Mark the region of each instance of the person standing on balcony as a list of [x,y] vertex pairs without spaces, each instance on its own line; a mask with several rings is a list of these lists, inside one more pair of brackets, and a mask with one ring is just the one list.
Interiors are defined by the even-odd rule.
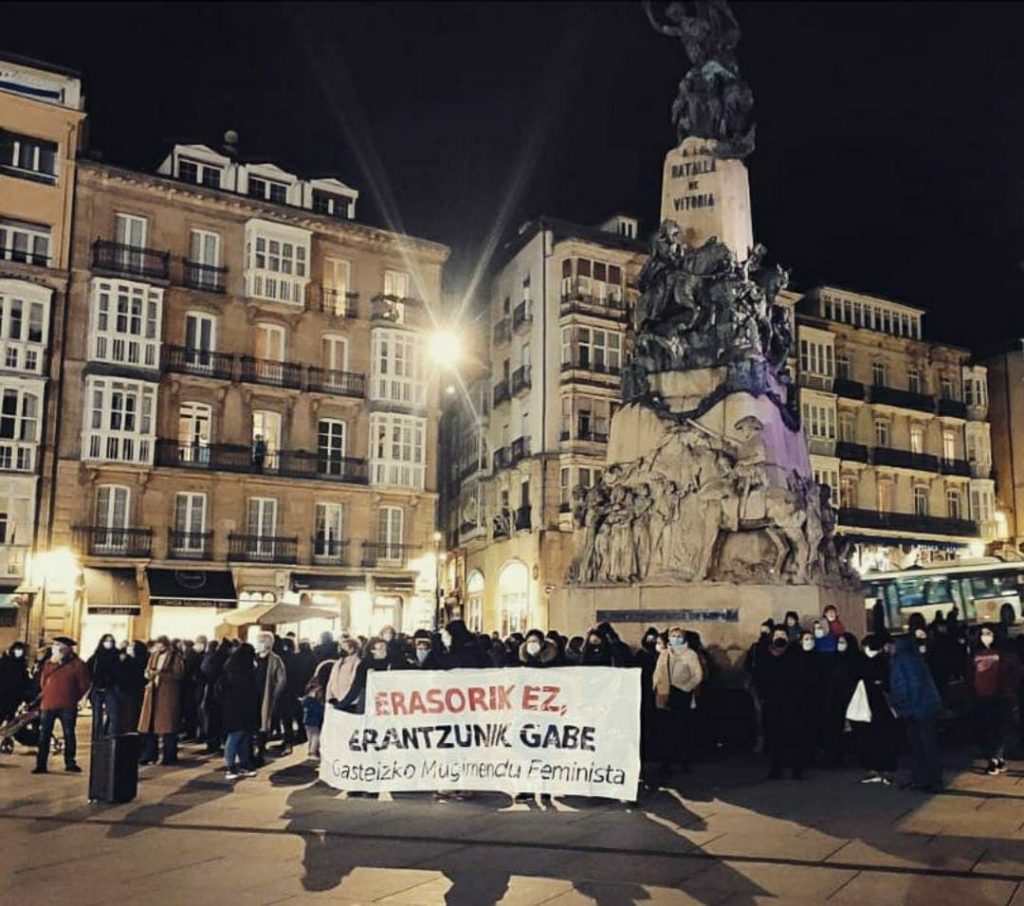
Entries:
[[266,442],[261,434],[256,434],[253,440],[252,447],[252,459],[254,471],[261,473],[263,472],[268,450]]
[[39,774],[47,773],[47,764],[54,723],[58,718],[61,722],[64,738],[64,758],[66,771],[79,774],[82,770],[75,761],[76,749],[75,725],[78,703],[90,688],[91,681],[86,664],[72,651],[77,642],[61,635],[53,640],[50,655],[40,674],[41,701],[40,706],[40,736],[34,773]]

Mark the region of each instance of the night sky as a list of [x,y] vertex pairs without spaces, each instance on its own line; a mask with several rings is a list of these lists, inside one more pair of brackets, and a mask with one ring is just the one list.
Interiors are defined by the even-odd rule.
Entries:
[[[674,139],[668,110],[686,66],[679,43],[651,31],[639,3],[267,4],[7,4],[0,48],[76,68],[84,75],[92,145],[109,161],[152,171],[174,140],[217,142],[228,127],[240,132],[243,155],[265,157],[304,176],[334,174],[361,190],[358,220],[395,226],[452,245],[451,287],[464,286],[496,228],[504,234],[539,212],[594,224],[617,211],[636,213],[653,230],[659,212],[661,161]],[[926,307],[928,335],[983,350],[1024,329],[1021,300],[1024,252],[1024,54],[1018,53],[1024,10],[1017,4],[738,3],[741,71],[754,91],[759,147],[749,159],[756,235],[803,289],[822,280]]]

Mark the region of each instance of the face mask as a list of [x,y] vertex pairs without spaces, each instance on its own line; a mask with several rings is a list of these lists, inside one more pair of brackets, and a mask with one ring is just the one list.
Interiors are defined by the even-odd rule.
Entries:
[[670,644],[673,649],[682,649],[685,647],[686,643],[684,638],[676,636],[672,636],[674,637],[670,637]]
[[194,647],[194,652],[202,654],[205,650],[206,646],[203,644],[196,644]]
[[21,658],[24,656],[25,652],[23,648],[15,648],[12,652],[13,656],[17,658]]
[[527,653],[531,655],[538,655],[541,649],[541,645],[537,642],[529,642],[526,647]]
[[983,633],[980,637],[981,642],[984,646],[988,647],[993,644],[994,638],[991,634]]
[[64,655],[64,649],[60,647],[54,647],[51,653],[51,660],[54,662],[58,662],[62,660]]
[[267,654],[271,649],[271,643],[264,641],[260,641],[257,646],[259,653],[263,654]]
[[441,633],[441,640],[443,644],[446,648],[451,648],[452,638],[451,633],[444,629]]
[[656,637],[647,637],[644,641],[644,647],[651,648],[655,646],[656,641]]
[[809,652],[814,650],[815,644],[812,639],[804,639],[801,643],[802,648],[805,652]]
[[114,644],[113,640],[107,640],[102,643],[102,647],[107,650],[110,650],[114,648]]
[[825,635],[825,630],[819,627],[814,630],[814,638],[823,638]]
[[775,639],[773,643],[773,648],[780,650],[786,648],[787,644],[786,640],[779,638],[781,639]]
[[876,650],[873,650],[869,648],[865,648],[864,653],[867,658],[872,659],[876,657],[880,652]]
[[918,646],[918,650],[921,654],[925,654],[927,649],[927,646],[923,644],[919,645]]
[[378,660],[382,660],[386,659],[387,655],[387,650],[386,646],[375,646],[373,650],[373,655],[374,659]]
[[848,647],[847,643],[843,640],[837,642],[837,652],[846,652]]
[[429,649],[423,648],[416,648],[416,657],[418,662],[423,664],[429,655]]

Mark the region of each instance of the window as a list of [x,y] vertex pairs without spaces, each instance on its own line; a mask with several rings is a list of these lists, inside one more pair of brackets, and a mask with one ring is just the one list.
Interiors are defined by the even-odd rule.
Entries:
[[834,374],[834,350],[830,344],[800,339],[800,367],[802,372],[831,378]]
[[331,419],[321,419],[318,423],[318,473],[327,475],[342,476],[345,472],[345,423],[339,420]]
[[570,469],[567,467],[561,467],[559,474],[559,498],[561,510],[566,511],[569,509],[571,496],[570,475]]
[[252,417],[252,437],[254,444],[257,439],[261,439],[266,445],[266,451],[262,470],[269,471],[276,471],[278,464],[277,455],[280,449],[281,439],[282,418],[280,413],[272,410],[254,410]]
[[836,357],[836,376],[841,379],[846,380],[851,380],[851,366],[849,357],[845,354],[838,354]]
[[576,367],[596,372],[618,374],[621,363],[621,339],[619,334],[615,332],[591,328],[579,327],[577,331]]
[[317,189],[312,189],[312,212],[340,219],[348,219],[350,215],[351,198]]
[[921,393],[921,376],[919,371],[915,368],[908,369],[908,390],[913,393]]
[[323,365],[328,372],[347,372],[347,356],[348,344],[346,338],[335,336],[325,336],[322,341]]
[[344,529],[344,505],[339,503],[316,503],[314,522],[314,555],[318,557],[337,558],[343,553]]
[[344,316],[347,312],[347,299],[351,284],[351,264],[348,260],[333,258],[326,258],[324,264],[324,306],[327,311],[337,316]]
[[183,401],[179,407],[178,433],[179,461],[205,464],[209,462],[209,448],[211,437],[212,411],[210,406],[199,402]]
[[586,297],[590,296],[592,291],[591,276],[591,262],[587,259],[581,258],[577,260],[576,268],[577,278],[577,291],[580,296]]
[[915,454],[922,454],[924,451],[924,430],[922,426],[914,424],[910,428],[910,451]]
[[928,489],[922,486],[915,486],[913,491],[914,499],[914,511],[916,516],[927,516],[929,512]]
[[36,447],[39,441],[39,397],[23,389],[7,387],[0,394],[0,471],[34,472]]
[[570,298],[573,290],[572,277],[572,259],[568,258],[562,261],[561,270],[561,295],[563,300]]
[[201,553],[205,552],[206,498],[205,493],[189,492],[178,492],[175,497],[174,533],[172,540],[172,546],[175,551],[181,553]]
[[384,560],[397,561],[402,560],[403,531],[404,513],[400,507],[382,506],[378,512],[378,526],[377,539],[379,546],[379,557]]
[[855,508],[857,503],[856,486],[855,479],[849,475],[843,475],[840,484],[840,503],[843,508]]
[[223,290],[222,277],[220,270],[220,235],[209,231],[196,229],[190,232],[189,259],[186,265],[186,275],[188,284],[196,288],[211,291]]
[[380,412],[371,414],[370,436],[371,440],[371,480],[373,484],[409,488],[420,490],[424,487],[425,467],[424,442],[426,419]]
[[309,231],[263,221],[250,221],[246,226],[246,253],[245,288],[247,296],[295,305],[305,305],[305,288],[308,281],[308,271],[310,235]]
[[287,184],[251,175],[248,179],[248,196],[269,201],[276,204],[287,204]]
[[482,617],[483,611],[484,579],[482,573],[475,569],[469,576],[467,584],[467,600],[468,598],[466,617],[467,627],[474,632],[481,632],[483,625]]
[[855,423],[855,417],[853,413],[847,412],[841,412],[839,415],[839,440],[846,443],[854,443],[856,440]]
[[385,270],[384,277],[384,295],[396,297],[400,299],[405,299],[409,297],[409,276],[407,273],[390,270]]
[[836,413],[834,407],[828,404],[819,404],[811,402],[805,402],[802,406],[802,417],[806,436],[810,439],[834,440],[836,436],[836,427],[835,423]]
[[183,181],[202,185],[212,188],[221,188],[222,170],[219,166],[185,158],[178,158],[178,178]]
[[0,218],[0,259],[25,263],[44,267],[50,265],[50,243],[51,231],[50,227],[21,221]]
[[951,488],[946,491],[947,510],[948,518],[958,520],[964,518],[962,495],[960,489]]
[[191,370],[205,372],[213,371],[213,358],[211,354],[215,347],[215,320],[212,315],[196,312],[188,312],[186,316],[185,345],[185,354],[186,366]]
[[57,147],[55,143],[0,129],[0,173],[33,181],[54,184],[57,177]]
[[973,488],[970,495],[971,503],[971,518],[978,522],[989,522],[993,520],[994,516],[994,501],[991,491],[983,488]]
[[888,386],[887,379],[887,367],[885,363],[881,362],[874,362],[872,365],[872,380],[873,386],[880,387]]
[[968,406],[987,407],[987,391],[986,380],[972,377],[965,379],[964,386],[964,401]]
[[426,389],[423,371],[423,356],[419,338],[413,333],[397,330],[373,329],[372,337],[373,370],[371,384],[371,399],[395,402],[413,406],[424,406]]
[[248,500],[247,522],[248,534],[246,547],[248,555],[255,559],[273,560],[277,522],[277,500],[273,498],[253,497]]
[[127,549],[128,542],[130,491],[126,486],[102,485],[97,488],[95,520],[94,525],[97,530],[93,536],[93,543],[96,551],[114,552]]
[[91,282],[90,355],[91,360],[150,369],[159,368],[163,290],[146,284],[126,281],[95,278]]
[[596,477],[597,471],[589,468],[580,468],[578,473],[579,477],[579,483],[582,487],[589,488],[593,486]]
[[257,358],[270,361],[281,362],[285,361],[285,329],[278,325],[265,322],[258,322],[255,326],[255,354]]
[[89,415],[83,422],[83,459],[130,463],[138,465],[152,465],[155,436],[155,421],[157,386],[146,382],[114,379],[91,375],[86,377],[86,397]]
[[874,424],[875,447],[889,447],[890,435],[890,425],[888,421],[883,419],[877,419]]
[[832,506],[836,508],[839,504],[840,484],[838,471],[833,468],[823,467],[812,467],[814,480],[819,484],[829,489],[829,499]]
[[955,432],[945,429],[942,433],[942,458],[947,461],[952,461],[956,459],[956,437]]
[[879,513],[893,512],[893,483],[891,479],[887,478],[879,478],[877,484],[877,501]]
[[945,400],[954,400],[955,398],[953,380],[947,376],[942,376],[940,379],[940,397]]
[[147,226],[148,228],[147,218],[129,214],[117,213],[115,217],[115,240],[119,245],[138,249],[146,248]]
[[40,287],[15,281],[0,281],[0,367],[13,371],[42,372],[43,356],[48,329],[47,317],[50,291]]

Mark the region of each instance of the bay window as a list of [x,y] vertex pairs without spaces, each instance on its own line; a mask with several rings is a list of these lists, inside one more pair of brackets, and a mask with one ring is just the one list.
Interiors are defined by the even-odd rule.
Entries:
[[45,267],[50,264],[50,252],[51,230],[48,226],[8,219],[0,219],[0,259],[25,263]]
[[35,470],[35,458],[39,437],[40,400],[37,395],[20,388],[7,387],[0,390],[0,470],[7,471],[30,472]]
[[371,483],[378,485],[385,485],[420,490],[424,487],[425,469],[424,439],[426,430],[426,419],[417,417],[378,412],[371,414],[370,434],[371,472]]
[[140,465],[152,465],[155,437],[155,420],[157,385],[141,381],[121,380],[91,375],[86,378],[85,396],[87,417],[83,420],[82,459],[118,462]]
[[42,373],[45,348],[48,331],[48,318],[50,290],[15,280],[0,280],[0,366],[7,370]]
[[305,288],[308,281],[310,253],[310,231],[262,220],[251,220],[246,224],[245,289],[247,296],[301,306],[305,304]]
[[91,360],[151,369],[159,367],[160,347],[160,332],[163,289],[145,284],[128,281],[94,278],[91,284],[91,310],[89,340],[89,356]]
[[412,406],[424,406],[426,396],[422,343],[416,334],[406,331],[376,328],[372,333],[372,374],[370,388],[370,399],[394,402]]

